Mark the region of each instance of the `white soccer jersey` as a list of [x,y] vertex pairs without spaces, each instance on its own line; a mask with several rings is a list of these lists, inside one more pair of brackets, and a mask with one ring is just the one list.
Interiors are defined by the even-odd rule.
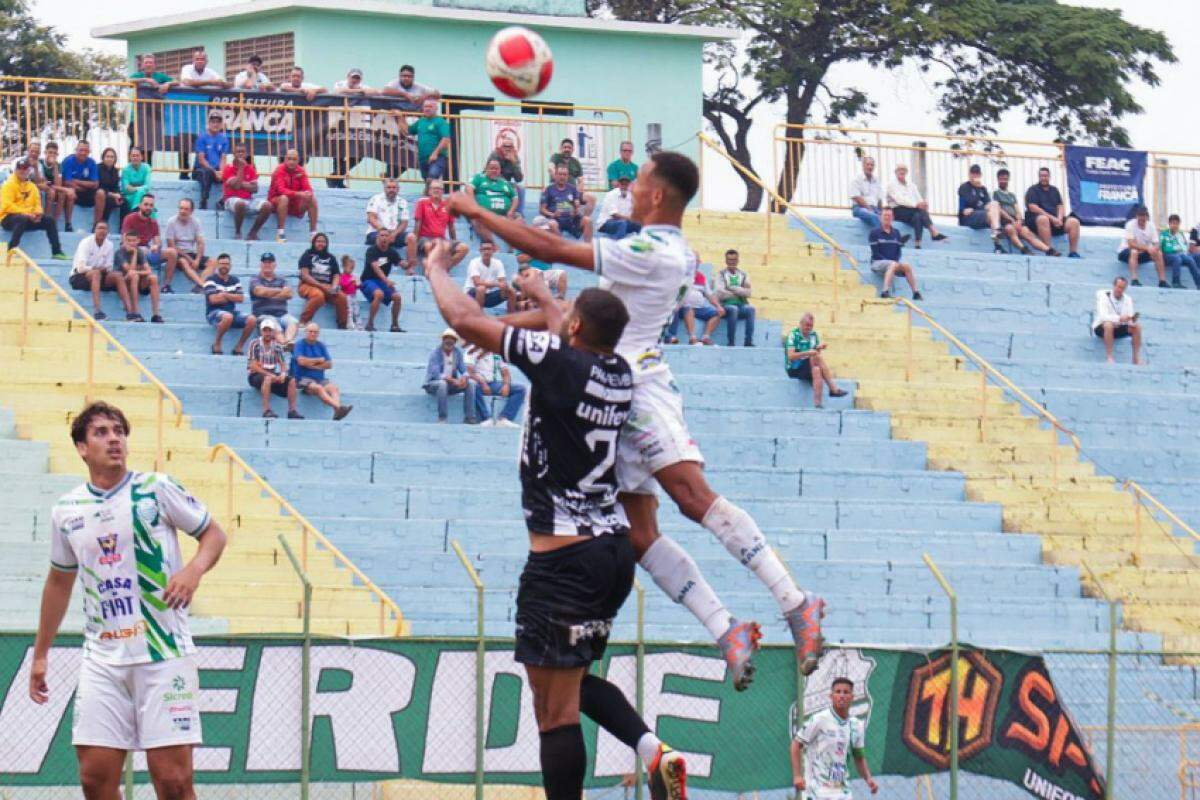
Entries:
[[849,800],[851,796],[848,779],[848,758],[854,753],[863,751],[865,744],[865,728],[861,719],[854,717],[843,719],[835,714],[831,708],[827,708],[811,716],[796,735],[796,739],[804,748],[805,770],[805,797],[814,800]]
[[594,239],[595,267],[601,288],[611,291],[625,303],[630,319],[615,350],[632,365],[636,381],[649,374],[666,371],[667,367],[659,344],[662,333],[678,303],[692,282],[695,265],[695,259],[678,226],[650,225],[636,234],[620,239],[601,237]]
[[183,566],[175,529],[196,537],[206,529],[211,518],[204,506],[164,473],[129,472],[115,488],[105,492],[86,482],[62,497],[52,509],[51,565],[58,570],[79,571],[85,600],[84,655],[101,663],[123,665],[162,661],[194,652],[185,609],[171,609],[162,600],[169,578]]

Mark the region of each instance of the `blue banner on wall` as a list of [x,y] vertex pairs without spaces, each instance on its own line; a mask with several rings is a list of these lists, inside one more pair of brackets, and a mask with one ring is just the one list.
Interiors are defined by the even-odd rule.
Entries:
[[1144,204],[1143,186],[1147,163],[1147,152],[1112,148],[1068,146],[1065,150],[1069,197],[1072,212],[1086,225],[1121,225],[1132,216],[1133,207]]

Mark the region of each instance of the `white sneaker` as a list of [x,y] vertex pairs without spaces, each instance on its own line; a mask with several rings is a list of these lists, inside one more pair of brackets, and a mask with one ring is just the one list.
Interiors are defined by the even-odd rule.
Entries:
[[497,426],[496,420],[489,418],[480,423],[480,428],[488,428]]
[[514,421],[503,418],[498,418],[494,423],[496,427],[509,428],[520,428],[521,426]]

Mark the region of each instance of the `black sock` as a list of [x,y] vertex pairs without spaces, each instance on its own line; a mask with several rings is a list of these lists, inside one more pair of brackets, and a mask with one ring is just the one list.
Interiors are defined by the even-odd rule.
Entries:
[[612,734],[620,741],[636,751],[638,743],[643,735],[650,732],[647,726],[623,693],[615,685],[595,675],[587,674],[582,680],[580,692],[580,709],[583,714]]
[[547,800],[581,800],[586,769],[587,755],[581,726],[577,724],[558,727],[540,734],[540,761],[542,769],[544,787]]

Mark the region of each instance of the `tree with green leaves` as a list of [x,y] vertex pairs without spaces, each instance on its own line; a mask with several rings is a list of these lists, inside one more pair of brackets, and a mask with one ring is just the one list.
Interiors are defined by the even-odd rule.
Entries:
[[[591,13],[629,19],[726,25],[744,30],[749,39],[740,52],[727,45],[710,46],[706,58],[720,69],[721,81],[704,99],[704,115],[729,153],[751,172],[754,168],[747,144],[754,109],[761,103],[782,104],[786,124],[854,125],[873,115],[875,107],[867,87],[835,87],[830,75],[839,65],[861,62],[883,69],[896,69],[909,60],[932,77],[944,128],[953,134],[990,135],[1005,112],[1020,112],[1028,123],[1051,130],[1058,140],[1128,147],[1129,137],[1120,120],[1143,110],[1129,87],[1136,80],[1150,86],[1159,84],[1154,65],[1177,60],[1165,35],[1128,23],[1117,10],[1078,7],[1051,0],[652,0],[648,2],[588,0]],[[782,194],[794,184],[804,150],[788,147],[778,188]],[[762,193],[745,177],[748,211],[759,207]]]

